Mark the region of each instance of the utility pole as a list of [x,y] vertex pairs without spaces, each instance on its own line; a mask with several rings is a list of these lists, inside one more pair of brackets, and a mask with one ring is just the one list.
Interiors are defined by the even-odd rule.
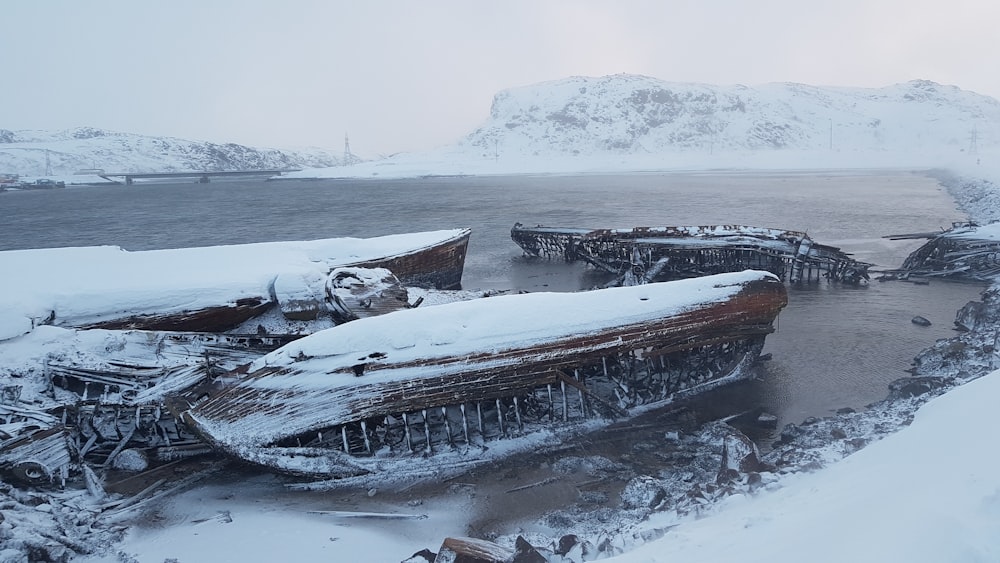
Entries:
[[52,170],[50,160],[50,153],[47,148],[45,151],[45,176],[52,176]]
[[830,118],[829,123],[829,150],[833,151],[833,125],[832,118]]

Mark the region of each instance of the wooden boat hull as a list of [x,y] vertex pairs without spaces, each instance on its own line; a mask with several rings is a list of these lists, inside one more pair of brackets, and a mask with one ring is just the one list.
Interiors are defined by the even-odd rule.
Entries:
[[[439,444],[459,441],[468,444],[522,432],[533,424],[563,424],[590,418],[628,416],[630,409],[675,398],[682,394],[745,376],[787,299],[784,285],[771,274],[749,271],[694,280],[572,294],[535,294],[501,297],[399,312],[342,325],[292,343],[252,364],[247,375],[235,374],[180,396],[171,406],[191,428],[218,449],[246,460],[293,473],[355,474],[364,464],[357,460],[378,450],[431,451]],[[388,333],[393,325],[437,327],[423,342]],[[302,465],[304,445],[329,449],[335,462]],[[518,318],[524,324],[536,319],[545,326],[529,335],[519,335]],[[281,456],[281,448],[294,448],[294,456]],[[454,334],[442,323],[455,322]]]
[[[333,270],[347,266],[389,269],[404,284],[432,288],[460,288],[471,229],[466,228],[359,239],[344,238],[130,252],[112,246],[23,250],[0,252],[0,269],[7,274],[0,279],[0,340],[15,337],[47,324],[73,328],[216,332],[231,330],[276,306],[291,320],[309,320],[325,312],[325,281]],[[73,278],[66,281],[66,272],[73,272]]]
[[460,289],[471,229],[464,229],[459,234],[433,245],[402,254],[347,264],[345,266],[369,268],[387,268],[405,285],[434,289]]

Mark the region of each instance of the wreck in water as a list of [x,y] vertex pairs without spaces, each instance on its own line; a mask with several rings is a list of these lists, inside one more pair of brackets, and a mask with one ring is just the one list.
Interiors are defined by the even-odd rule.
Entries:
[[928,241],[908,256],[898,271],[892,273],[892,277],[900,278],[919,277],[930,277],[989,282],[994,281],[1000,273],[1000,222],[979,225],[973,222],[956,222],[948,230],[936,232],[892,235],[884,237],[893,240],[928,239]]
[[171,412],[216,450],[279,471],[308,476],[342,477],[384,471],[387,460],[445,452],[476,458],[492,440],[575,424],[592,417],[624,418],[637,408],[664,402],[747,376],[787,299],[784,285],[772,274],[755,270],[674,282],[573,293],[541,293],[495,297],[408,310],[352,321],[289,343],[249,365],[177,395],[170,400]]
[[519,245],[527,256],[565,259],[569,261],[582,261],[617,276],[622,286],[665,280],[680,279],[748,269],[764,270],[792,283],[815,281],[825,278],[834,281],[858,284],[869,280],[868,270],[871,264],[858,261],[838,248],[817,243],[803,232],[736,225],[658,227],[639,227],[631,229],[584,229],[537,226],[528,228],[517,222],[511,230],[511,239]]

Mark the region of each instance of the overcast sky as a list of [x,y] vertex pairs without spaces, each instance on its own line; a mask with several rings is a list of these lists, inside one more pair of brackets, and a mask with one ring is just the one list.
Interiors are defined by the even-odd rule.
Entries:
[[817,85],[879,87],[915,79],[927,79],[1000,98],[1000,3],[996,0],[503,0],[383,0],[4,0],[0,15],[0,129],[53,129],[87,126],[126,132],[272,147],[318,146],[341,152],[348,133],[353,152],[368,158],[450,144],[486,121],[493,96],[498,90],[579,75],[642,74],[669,81],[751,85],[790,81]]

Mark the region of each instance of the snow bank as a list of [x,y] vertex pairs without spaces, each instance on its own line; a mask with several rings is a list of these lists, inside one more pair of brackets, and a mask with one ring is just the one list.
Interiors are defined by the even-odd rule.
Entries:
[[996,400],[1000,395],[1000,372],[995,372],[932,400],[918,411],[912,425],[819,472],[786,476],[781,489],[752,498],[731,497],[717,513],[700,520],[683,522],[660,539],[612,560],[623,563],[641,563],[659,561],[734,561],[772,563],[855,561],[906,561],[910,563],[938,563],[946,561],[1000,561],[1000,455],[994,436]]

